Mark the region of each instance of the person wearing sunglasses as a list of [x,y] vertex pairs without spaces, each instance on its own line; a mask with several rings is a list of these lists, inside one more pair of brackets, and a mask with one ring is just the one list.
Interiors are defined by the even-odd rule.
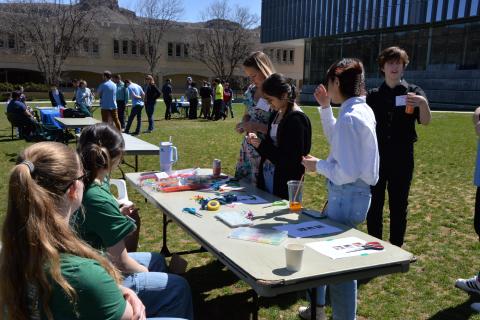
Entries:
[[16,164],[11,171],[9,181],[7,212],[3,222],[2,239],[2,248],[0,252],[0,270],[3,276],[0,286],[0,302],[3,308],[3,316],[8,319],[103,319],[118,320],[145,319],[145,307],[133,291],[121,285],[121,275],[108,259],[79,238],[69,223],[71,215],[81,206],[84,191],[82,163],[75,151],[63,144],[52,142],[41,142],[30,146],[21,153]]

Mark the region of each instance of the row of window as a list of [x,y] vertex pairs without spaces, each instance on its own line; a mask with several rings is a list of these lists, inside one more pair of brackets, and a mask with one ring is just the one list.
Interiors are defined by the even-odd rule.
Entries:
[[295,54],[295,50],[293,49],[268,48],[267,48],[263,50],[270,58],[274,63],[283,64],[294,64]]
[[14,35],[0,35],[0,48],[7,49],[15,49],[16,47],[16,40]]
[[167,51],[168,57],[174,57],[181,58],[179,57],[187,58],[190,56],[189,49],[189,44],[183,43],[178,43],[168,42]]
[[140,55],[141,56],[145,54],[145,46],[140,44],[135,41],[131,40],[118,40],[114,39],[113,42],[113,53],[115,56],[124,55],[136,56]]

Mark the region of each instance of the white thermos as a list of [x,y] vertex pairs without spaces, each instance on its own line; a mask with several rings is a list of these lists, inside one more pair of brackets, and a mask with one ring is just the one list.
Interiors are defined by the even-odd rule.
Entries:
[[161,172],[171,173],[172,171],[172,165],[177,162],[178,158],[177,149],[172,143],[170,138],[170,141],[166,142],[161,142],[159,147],[160,169]]

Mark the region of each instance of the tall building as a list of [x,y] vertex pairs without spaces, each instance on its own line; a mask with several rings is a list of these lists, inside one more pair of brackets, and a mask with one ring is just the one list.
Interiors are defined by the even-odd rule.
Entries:
[[384,48],[395,45],[404,48],[410,56],[410,62],[405,75],[406,79],[424,88],[433,107],[438,108],[472,108],[480,104],[480,0],[276,0],[262,0],[262,16],[261,41],[263,46],[273,43],[302,39],[304,43],[303,87],[302,96],[303,101],[313,101],[311,94],[315,86],[322,81],[328,66],[340,57],[357,57],[363,61],[367,74],[367,87],[373,87],[382,82],[376,61],[378,55]]

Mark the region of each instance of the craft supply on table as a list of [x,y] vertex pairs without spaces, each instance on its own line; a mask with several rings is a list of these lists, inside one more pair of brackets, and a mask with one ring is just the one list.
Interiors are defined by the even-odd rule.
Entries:
[[263,208],[267,208],[275,206],[287,206],[289,204],[288,201],[284,200],[278,200],[273,202],[269,205],[263,207]]
[[207,210],[210,211],[217,211],[220,207],[220,202],[216,200],[210,200],[207,204]]
[[333,259],[352,257],[359,256],[367,256],[371,254],[380,253],[385,251],[385,249],[378,249],[373,250],[365,248],[367,242],[363,240],[356,237],[347,237],[343,238],[340,238],[314,242],[309,243],[306,245],[314,250]]
[[182,212],[197,216],[198,217],[202,217],[202,215],[198,212],[197,211],[195,208],[191,208],[187,207],[182,209]]
[[214,159],[213,162],[212,168],[213,176],[215,177],[219,177],[221,173],[221,160],[217,159]]
[[293,223],[272,227],[277,230],[287,231],[289,237],[301,238],[317,236],[324,236],[333,234],[343,232],[343,230],[339,228],[320,221],[310,221],[301,223],[293,224]]
[[230,227],[234,227],[247,226],[252,225],[252,221],[247,218],[247,214],[237,211],[219,211],[215,216],[216,218],[220,220],[226,224]]
[[280,231],[272,229],[268,229],[248,227],[240,227],[232,230],[228,238],[250,241],[274,245],[278,245],[284,241],[287,237],[287,231]]

